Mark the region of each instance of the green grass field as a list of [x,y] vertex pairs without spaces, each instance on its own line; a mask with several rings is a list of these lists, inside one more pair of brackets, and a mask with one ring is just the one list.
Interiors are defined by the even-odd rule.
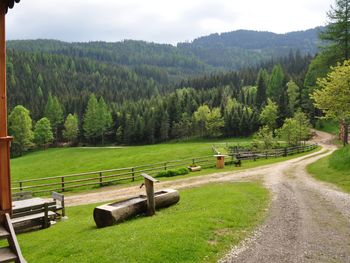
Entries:
[[262,222],[269,200],[269,192],[257,183],[228,183],[226,184],[213,184],[191,189],[180,191],[180,202],[174,206],[158,211],[154,217],[139,217],[121,224],[101,229],[97,229],[93,220],[92,211],[98,204],[67,208],[67,214],[69,219],[58,223],[47,229],[19,235],[18,239],[25,257],[28,262],[137,262],[215,262],[227,252],[231,246],[236,244],[248,235],[256,225]]
[[333,134],[338,134],[339,130],[339,125],[336,121],[330,120],[325,120],[321,119],[317,121],[316,125],[316,129],[319,130]]
[[[211,147],[215,140],[193,140],[195,141],[169,143],[141,146],[133,146],[121,148],[110,148],[106,147],[88,148],[53,148],[43,151],[39,151],[27,154],[25,156],[17,158],[11,160],[11,175],[13,180],[20,180],[38,178],[61,175],[102,170],[135,166],[173,160],[190,158],[204,156],[213,154]],[[243,139],[227,140],[227,142],[243,144],[247,144],[251,141],[248,137]]]
[[343,147],[334,152],[332,155],[321,159],[314,163],[310,164],[307,168],[308,172],[312,174],[315,178],[335,184],[343,190],[350,193],[350,148],[348,145],[347,147]]

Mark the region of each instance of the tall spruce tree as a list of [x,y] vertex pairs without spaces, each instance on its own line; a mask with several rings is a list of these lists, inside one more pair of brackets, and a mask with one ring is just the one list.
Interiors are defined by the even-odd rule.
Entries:
[[265,69],[261,69],[259,72],[256,85],[257,85],[256,104],[258,108],[260,108],[264,106],[266,104],[267,100],[267,96],[268,78],[269,78],[268,73]]
[[50,94],[49,95],[48,100],[45,109],[44,116],[49,119],[52,128],[54,132],[56,142],[58,139],[58,130],[61,123],[62,125],[63,119],[63,110],[61,105],[57,97]]
[[95,95],[91,94],[89,98],[87,106],[84,117],[84,121],[83,125],[84,135],[87,139],[92,140],[95,142],[95,138],[98,136],[99,128],[99,119],[98,121],[99,116],[98,107],[99,109],[98,102]]
[[321,39],[331,42],[331,44],[327,48],[332,50],[337,57],[338,62],[342,62],[349,59],[350,51],[350,0],[336,0],[334,6],[331,6],[331,10],[327,14],[329,21],[327,26],[324,31],[320,35]]
[[98,123],[97,121],[98,127],[98,134],[101,138],[101,141],[103,145],[104,143],[104,138],[106,133],[111,126],[113,121],[112,118],[112,116],[107,104],[105,102],[102,96],[99,100],[98,103],[98,113],[97,111],[98,117]]
[[276,64],[278,65],[275,65],[272,71],[271,76],[268,87],[267,93],[269,98],[270,98],[275,101],[279,101],[278,100],[281,94],[283,94],[284,90],[284,84],[285,78],[283,70],[280,64]]

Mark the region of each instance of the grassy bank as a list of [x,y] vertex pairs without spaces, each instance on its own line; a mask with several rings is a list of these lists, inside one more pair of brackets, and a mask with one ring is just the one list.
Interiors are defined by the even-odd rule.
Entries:
[[92,215],[93,209],[96,205],[91,205],[68,208],[68,220],[60,222],[48,229],[20,235],[18,237],[23,253],[28,262],[158,262],[214,262],[225,254],[230,248],[248,235],[252,228],[261,222],[264,216],[269,197],[267,190],[257,184],[249,183],[210,184],[199,188],[184,190],[180,192],[181,199],[177,205],[161,210],[153,218],[140,217],[115,226],[99,229],[95,227]]
[[307,168],[308,172],[318,179],[335,184],[343,190],[350,193],[350,146],[346,147],[343,147],[336,151],[330,156],[321,159],[314,163],[310,164]]
[[339,125],[336,121],[330,120],[324,120],[322,119],[317,121],[315,129],[330,133],[336,135],[338,134],[339,130]]

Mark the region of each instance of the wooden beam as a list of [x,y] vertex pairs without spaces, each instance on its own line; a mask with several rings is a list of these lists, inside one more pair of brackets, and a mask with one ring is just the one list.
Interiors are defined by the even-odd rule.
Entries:
[[0,213],[11,213],[12,207],[11,197],[10,176],[10,152],[9,150],[11,141],[11,137],[8,137],[7,130],[7,109],[6,86],[6,45],[5,22],[5,16],[7,7],[2,3],[0,6]]

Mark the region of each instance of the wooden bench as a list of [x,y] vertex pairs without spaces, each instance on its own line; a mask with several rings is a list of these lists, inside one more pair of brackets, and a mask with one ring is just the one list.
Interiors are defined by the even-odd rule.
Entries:
[[17,233],[18,232],[22,232],[26,230],[29,230],[40,227],[43,228],[48,228],[50,225],[50,221],[55,219],[56,215],[55,211],[56,209],[56,201],[47,202],[30,206],[26,206],[18,208],[13,210],[12,218],[12,222]]
[[[52,196],[53,200],[56,204],[56,207],[54,211],[56,214],[62,218],[63,217],[65,217],[65,208],[64,195],[56,192],[52,192]],[[57,211],[61,211],[60,213]]]

